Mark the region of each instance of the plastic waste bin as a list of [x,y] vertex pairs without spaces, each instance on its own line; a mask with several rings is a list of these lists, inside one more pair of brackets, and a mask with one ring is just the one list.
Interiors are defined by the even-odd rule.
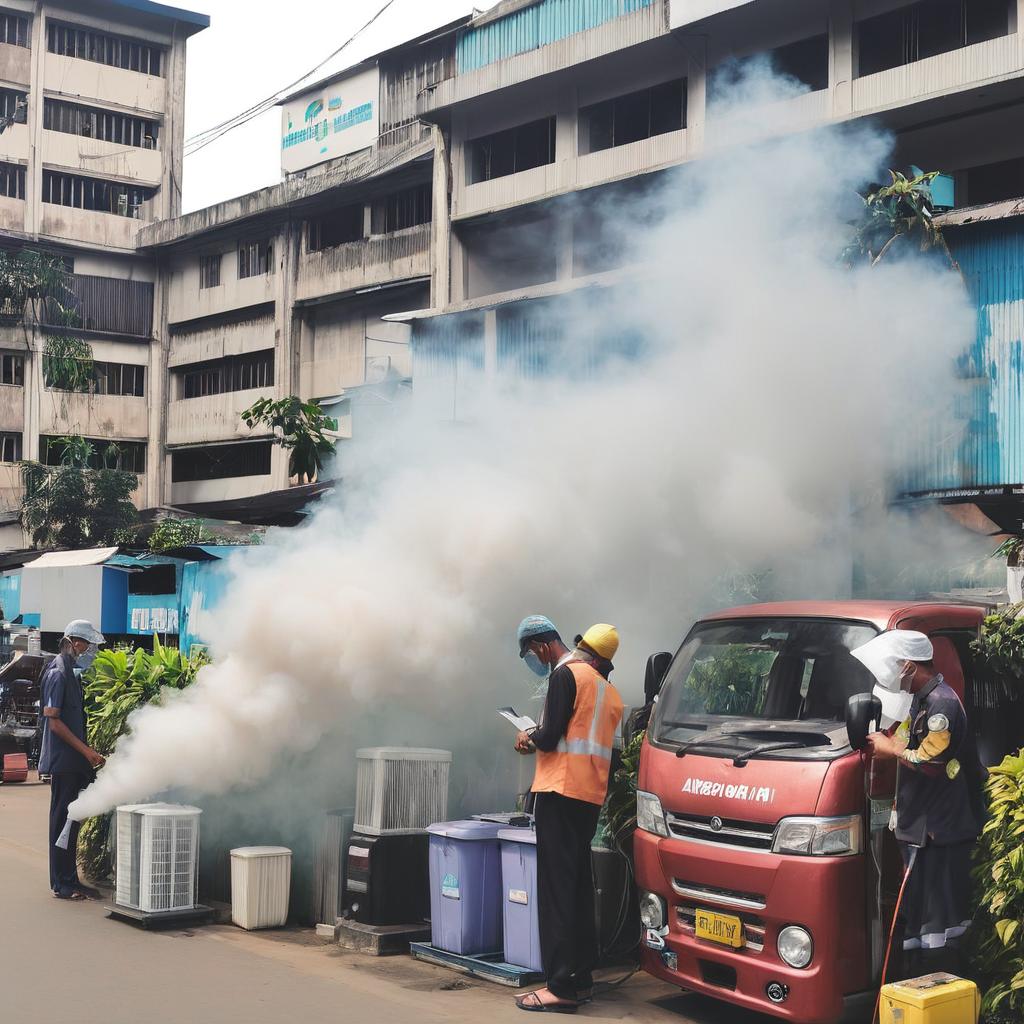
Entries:
[[286,924],[288,916],[292,851],[283,847],[244,847],[230,850],[232,922],[246,930],[280,927]]
[[542,971],[537,910],[537,866],[536,833],[531,828],[512,828],[499,831],[501,854],[503,926],[504,924],[504,956],[507,963],[535,971]]
[[437,948],[457,954],[470,955],[495,952],[501,949],[502,922],[501,915],[501,861],[498,836],[503,824],[468,820],[432,824],[428,826],[431,924],[431,943]]

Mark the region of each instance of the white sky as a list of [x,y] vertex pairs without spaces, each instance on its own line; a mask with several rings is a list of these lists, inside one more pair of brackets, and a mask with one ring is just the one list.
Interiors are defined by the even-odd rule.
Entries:
[[[202,132],[261,101],[314,67],[365,23],[386,0],[291,0],[275,3],[254,3],[243,0],[181,0],[180,6],[210,14],[212,24],[188,42],[185,138]],[[280,109],[275,107],[184,160],[183,211],[188,212],[280,181]],[[399,42],[413,38],[477,8],[490,8],[496,0],[394,0],[392,6],[349,48],[316,73],[311,82]]]

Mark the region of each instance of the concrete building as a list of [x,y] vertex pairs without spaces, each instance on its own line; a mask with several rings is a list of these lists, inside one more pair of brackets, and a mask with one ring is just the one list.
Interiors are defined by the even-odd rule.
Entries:
[[176,217],[180,212],[186,41],[209,23],[208,17],[146,0],[67,0],[61,4],[37,0],[2,0],[0,7],[0,116],[10,120],[0,137],[0,246],[7,252],[36,248],[60,256],[70,274],[68,286],[77,326],[59,329],[89,341],[95,362],[95,380],[86,393],[57,391],[44,378],[42,359],[50,316],[44,313],[40,324],[12,309],[0,325],[0,508],[17,508],[21,492],[16,459],[49,459],[58,455],[47,439],[75,433],[93,440],[96,450],[116,441],[121,466],[139,474],[136,502],[143,507],[152,501],[163,457],[156,443],[160,422],[161,364],[153,342],[155,262],[135,247],[139,230],[145,223]]

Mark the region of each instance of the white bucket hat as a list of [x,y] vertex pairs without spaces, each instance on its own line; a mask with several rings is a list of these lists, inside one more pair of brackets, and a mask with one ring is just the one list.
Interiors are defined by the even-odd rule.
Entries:
[[903,720],[909,712],[912,698],[910,693],[901,689],[900,670],[905,662],[927,662],[932,660],[934,652],[931,640],[924,634],[917,631],[896,629],[881,633],[865,644],[851,651],[852,655],[864,665],[877,681],[872,693],[879,698],[882,705],[882,724],[886,727]]
[[68,638],[79,638],[85,640],[91,644],[101,644],[105,642],[105,637],[87,620],[81,619],[72,621],[65,627],[64,636]]

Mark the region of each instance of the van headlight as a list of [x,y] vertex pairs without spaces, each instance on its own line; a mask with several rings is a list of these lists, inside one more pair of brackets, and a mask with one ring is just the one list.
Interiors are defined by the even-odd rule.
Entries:
[[862,849],[862,821],[859,815],[839,817],[794,817],[781,819],[776,829],[771,850],[775,853],[813,856],[846,856],[860,853]]
[[777,947],[780,958],[788,965],[794,968],[801,969],[806,968],[811,962],[813,955],[813,941],[809,931],[799,926],[790,926],[784,928],[780,931],[777,942]]
[[659,930],[665,925],[665,904],[661,897],[652,892],[645,892],[640,896],[639,907],[640,918],[645,928]]
[[664,837],[668,837],[669,833],[663,809],[659,799],[655,794],[637,790],[637,828]]

